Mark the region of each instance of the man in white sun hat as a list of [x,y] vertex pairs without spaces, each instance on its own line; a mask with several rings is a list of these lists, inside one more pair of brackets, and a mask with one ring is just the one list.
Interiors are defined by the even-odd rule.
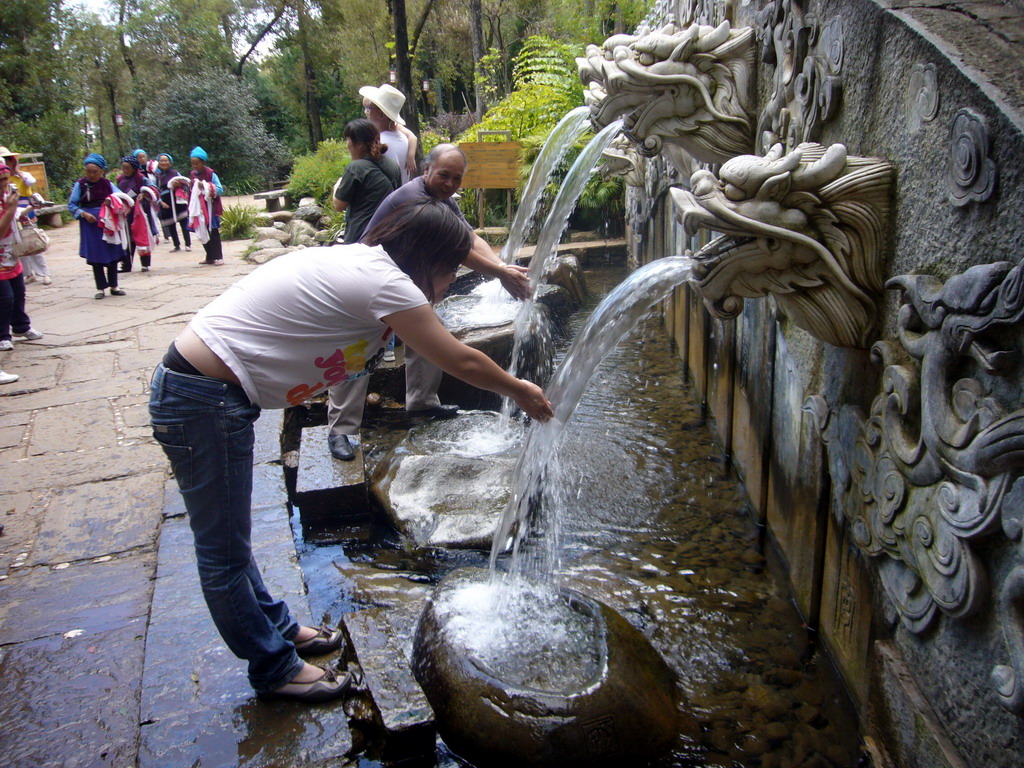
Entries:
[[366,85],[358,90],[363,99],[364,114],[380,131],[381,144],[388,147],[387,156],[396,162],[402,173],[402,184],[419,174],[416,163],[417,137],[405,126],[405,122],[400,113],[406,99],[403,93],[389,84],[384,84],[378,87]]

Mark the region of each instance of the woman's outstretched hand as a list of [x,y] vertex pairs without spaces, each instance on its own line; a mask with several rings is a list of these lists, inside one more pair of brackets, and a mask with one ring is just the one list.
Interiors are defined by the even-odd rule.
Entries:
[[516,265],[505,265],[504,268],[498,278],[505,290],[515,298],[521,300],[529,299],[532,294],[529,280],[528,269],[524,267]]
[[518,379],[519,387],[517,393],[513,398],[519,407],[531,418],[544,423],[553,417],[553,410],[551,404],[540,387],[526,380]]

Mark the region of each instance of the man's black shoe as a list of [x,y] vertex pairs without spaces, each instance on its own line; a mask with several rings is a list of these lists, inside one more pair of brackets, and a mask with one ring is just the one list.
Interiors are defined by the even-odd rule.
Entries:
[[328,438],[329,449],[332,456],[337,459],[344,461],[350,461],[354,459],[355,453],[348,436],[343,434],[337,435],[329,435]]
[[409,416],[414,417],[424,417],[429,419],[442,420],[454,419],[458,414],[460,406],[452,404],[442,404],[435,407],[424,409],[408,411]]

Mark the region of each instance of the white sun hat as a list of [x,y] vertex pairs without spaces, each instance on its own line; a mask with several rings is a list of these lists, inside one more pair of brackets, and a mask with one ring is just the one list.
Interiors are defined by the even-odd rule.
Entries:
[[387,116],[392,120],[401,125],[405,125],[405,120],[400,116],[400,111],[406,100],[405,94],[388,84],[384,84],[379,87],[365,86],[359,89],[359,94],[374,104]]

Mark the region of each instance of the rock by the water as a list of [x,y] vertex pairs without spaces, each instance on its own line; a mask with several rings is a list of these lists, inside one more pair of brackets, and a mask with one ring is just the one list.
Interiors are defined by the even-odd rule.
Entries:
[[294,218],[294,213],[288,209],[269,213],[270,218],[275,222],[288,223]]
[[502,511],[507,503],[511,480],[522,435],[521,428],[502,438],[498,414],[487,412],[469,412],[449,421],[427,423],[416,427],[380,460],[371,479],[371,492],[380,504],[392,525],[417,548],[438,547],[488,549]]
[[255,250],[260,250],[281,248],[286,247],[282,239],[275,238],[271,239],[264,238],[264,239],[255,241],[251,247]]
[[544,281],[549,284],[560,286],[566,290],[577,306],[586,298],[586,290],[578,258],[574,256],[559,256],[548,268],[544,276]]
[[289,247],[283,247],[279,248],[267,248],[256,250],[247,257],[249,261],[256,264],[263,264],[279,256],[283,255],[292,251],[293,249]]
[[257,227],[254,231],[254,241],[258,243],[271,239],[280,241],[287,237],[281,230],[273,227]]
[[316,228],[307,222],[300,219],[293,219],[286,224],[286,231],[290,237],[289,244],[297,244],[303,238],[307,237],[312,239],[316,233]]
[[323,214],[322,208],[314,203],[301,205],[296,210],[294,216],[298,219],[308,222],[314,225],[319,222]]

